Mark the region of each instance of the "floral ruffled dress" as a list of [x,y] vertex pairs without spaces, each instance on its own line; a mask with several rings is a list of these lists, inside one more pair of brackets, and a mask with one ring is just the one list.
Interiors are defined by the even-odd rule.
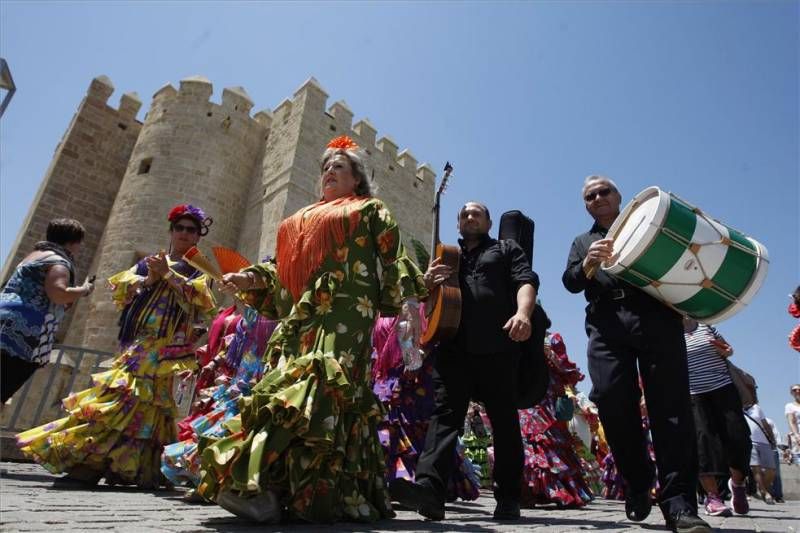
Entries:
[[371,331],[378,313],[396,315],[404,299],[426,295],[421,273],[401,245],[398,226],[379,199],[351,196],[306,207],[282,223],[277,236],[277,262],[249,267],[263,279],[266,289],[247,292],[246,301],[268,317],[282,319],[266,350],[269,369],[250,394],[240,400],[241,415],[225,423],[230,435],[213,442],[201,443],[203,476],[197,491],[212,501],[226,490],[246,499],[268,489],[277,493],[290,516],[313,522],[332,522],[344,519],[368,522],[393,515],[384,479],[385,461],[377,430],[385,412],[370,388]]

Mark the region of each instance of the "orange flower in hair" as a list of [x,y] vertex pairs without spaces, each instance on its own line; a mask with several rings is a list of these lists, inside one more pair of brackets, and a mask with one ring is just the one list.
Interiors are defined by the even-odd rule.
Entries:
[[330,148],[348,150],[354,150],[359,148],[356,142],[351,138],[346,135],[342,135],[331,140],[325,148]]

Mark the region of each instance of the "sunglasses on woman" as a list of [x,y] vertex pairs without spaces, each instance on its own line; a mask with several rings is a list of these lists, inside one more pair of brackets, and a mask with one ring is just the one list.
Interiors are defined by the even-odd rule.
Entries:
[[597,197],[605,197],[609,195],[613,190],[609,187],[605,187],[592,192],[587,194],[584,198],[586,202],[591,202]]
[[178,233],[182,232],[186,232],[190,234],[196,234],[198,231],[198,227],[191,225],[188,226],[180,224],[174,224],[172,228],[173,231]]

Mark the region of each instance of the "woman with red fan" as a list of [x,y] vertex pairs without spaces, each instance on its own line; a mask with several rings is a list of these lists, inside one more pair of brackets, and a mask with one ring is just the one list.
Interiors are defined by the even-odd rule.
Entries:
[[230,435],[205,446],[201,441],[203,476],[197,491],[237,515],[264,522],[279,522],[283,513],[311,522],[332,522],[344,519],[367,522],[393,515],[384,479],[385,462],[377,430],[384,412],[370,389],[370,333],[378,313],[396,316],[404,300],[426,295],[421,272],[406,254],[396,222],[382,202],[372,196],[361,153],[355,142],[345,136],[333,140],[322,155],[320,183],[321,199],[284,220],[277,231],[276,261],[251,266],[241,273],[224,275],[223,290],[239,293],[263,315],[282,319],[268,346],[266,357],[270,368],[241,404],[241,418],[229,421]]
[[93,387],[70,395],[63,402],[69,416],[19,434],[17,440],[21,450],[53,473],[66,472],[71,479],[93,484],[105,477],[107,483],[134,484],[144,488],[157,488],[165,483],[160,470],[160,459],[163,446],[176,440],[175,418],[176,408],[173,396],[173,384],[176,374],[191,372],[196,366],[194,343],[196,322],[207,317],[215,306],[207,277],[182,260],[182,255],[206,234],[211,223],[202,210],[182,203],[169,212],[170,251],[148,256],[130,269],[116,274],[109,279],[113,291],[112,298],[121,310],[120,349],[110,370],[93,375]]

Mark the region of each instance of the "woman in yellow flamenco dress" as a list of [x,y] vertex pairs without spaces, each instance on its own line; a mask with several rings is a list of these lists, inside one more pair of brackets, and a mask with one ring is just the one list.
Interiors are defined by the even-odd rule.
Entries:
[[240,273],[225,275],[223,292],[239,292],[250,305],[269,317],[282,319],[270,341],[265,358],[269,367],[250,395],[240,400],[241,416],[228,421],[229,436],[199,443],[202,450],[200,494],[237,515],[261,522],[278,522],[284,514],[310,522],[371,521],[394,516],[384,481],[385,459],[376,428],[385,413],[370,388],[371,331],[378,313],[396,315],[404,301],[426,295],[421,272],[405,253],[397,225],[382,202],[372,196],[359,149],[352,140],[344,136],[331,141],[323,155],[321,167],[321,201],[304,208],[282,222],[277,235],[276,261],[252,266]]
[[206,277],[181,259],[182,255],[206,233],[212,221],[198,208],[182,203],[169,212],[171,246],[169,256],[162,252],[144,259],[131,268],[110,278],[114,301],[122,311],[119,351],[109,370],[92,376],[93,384],[91,388],[72,394],[62,401],[68,416],[18,434],[17,443],[22,451],[53,473],[67,473],[69,479],[94,484],[104,477],[109,484],[134,484],[143,488],[156,488],[166,484],[160,472],[160,458],[163,446],[176,440],[176,409],[172,394],[175,375],[196,369],[193,327],[198,320],[205,319],[214,308],[214,300]]

